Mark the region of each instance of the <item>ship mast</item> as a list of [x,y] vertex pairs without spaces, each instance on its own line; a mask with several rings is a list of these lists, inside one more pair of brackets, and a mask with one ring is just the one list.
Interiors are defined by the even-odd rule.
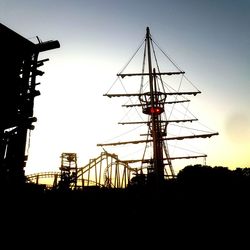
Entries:
[[149,85],[150,87],[150,103],[147,104],[146,111],[145,113],[151,116],[151,120],[152,128],[151,134],[153,142],[153,167],[155,178],[158,183],[162,182],[164,179],[164,172],[163,155],[162,148],[163,150],[162,143],[163,143],[161,130],[160,127],[161,123],[159,123],[159,115],[164,111],[164,107],[160,107],[158,102],[156,84],[156,73],[154,68],[152,72],[151,52],[150,43],[151,43],[151,39],[149,27],[147,27],[146,32],[146,39],[148,58]]
[[[111,98],[112,97],[138,97],[140,103],[135,103],[128,105],[122,105],[125,107],[142,107],[142,113],[148,115],[148,121],[123,122],[118,124],[141,124],[143,123],[148,125],[148,134],[146,134],[147,138],[143,140],[138,140],[118,142],[99,144],[96,146],[113,146],[129,144],[148,143],[152,143],[152,158],[148,159],[132,160],[123,160],[127,163],[133,163],[141,161],[144,164],[148,164],[147,171],[147,182],[155,184],[156,186],[160,186],[163,182],[166,176],[175,177],[171,161],[178,159],[187,159],[194,158],[204,157],[208,156],[204,154],[200,155],[192,155],[176,157],[171,157],[168,150],[167,140],[179,140],[197,138],[210,138],[211,136],[218,135],[218,133],[206,132],[199,134],[167,137],[167,127],[169,123],[188,122],[198,121],[195,119],[168,119],[166,118],[162,119],[162,113],[166,113],[164,108],[165,104],[173,104],[177,103],[188,102],[188,99],[178,100],[177,96],[195,95],[201,93],[197,88],[195,91],[165,91],[163,85],[162,76],[165,75],[170,76],[174,75],[185,74],[185,72],[176,67],[178,71],[160,72],[157,62],[156,68],[153,67],[152,58],[152,52],[155,52],[153,46],[153,41],[151,36],[149,27],[146,28],[145,46],[142,72],[136,73],[120,73],[116,75],[122,78],[132,76],[148,77],[148,92],[141,88],[140,93],[127,93],[123,94],[119,93],[112,93],[114,94],[107,93],[103,95]],[[167,96],[175,96],[175,100],[166,101]],[[144,71],[145,60],[147,59],[148,72]],[[165,170],[167,164],[171,173],[166,175]],[[154,53],[154,59],[156,59]],[[160,86],[159,81],[161,84],[161,88]]]

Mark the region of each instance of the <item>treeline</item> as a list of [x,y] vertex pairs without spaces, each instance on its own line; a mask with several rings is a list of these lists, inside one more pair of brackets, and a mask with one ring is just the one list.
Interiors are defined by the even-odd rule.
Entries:
[[[165,186],[165,188],[173,190],[183,188],[193,188],[198,191],[202,189],[208,189],[212,191],[214,189],[218,190],[221,189],[246,189],[246,191],[250,191],[250,168],[237,168],[234,170],[229,169],[228,167],[218,166],[210,167],[212,166],[204,165],[197,164],[195,165],[189,165],[180,170],[176,177],[166,180],[164,183],[163,190]],[[145,175],[139,175],[132,179],[132,184],[136,184],[134,185],[137,186],[147,187],[147,183],[151,187],[149,181],[146,181]]]
[[204,186],[208,185],[210,187],[216,186],[231,185],[235,186],[236,185],[241,185],[239,186],[250,184],[250,168],[237,168],[234,170],[230,170],[228,167],[218,166],[213,167],[205,165],[189,165],[178,172],[177,177],[177,182],[184,183],[190,185],[197,185]]
[[219,166],[215,166],[213,167],[205,165],[189,165],[184,168],[177,173],[177,178],[168,184],[167,185],[171,191],[179,193],[182,198],[187,199],[192,199],[192,198],[200,200],[200,201],[205,200],[215,201],[219,204],[225,201],[243,201],[249,204],[250,200],[250,168],[237,168],[233,170],[227,167]]

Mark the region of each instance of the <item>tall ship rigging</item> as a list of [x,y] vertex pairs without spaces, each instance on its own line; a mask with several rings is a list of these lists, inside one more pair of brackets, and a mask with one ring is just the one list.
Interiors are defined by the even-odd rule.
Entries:
[[[141,120],[130,120],[119,122],[122,125],[135,125],[139,127],[147,128],[146,132],[139,134],[143,138],[139,140],[134,138],[127,140],[116,142],[111,142],[96,144],[106,151],[107,147],[120,146],[125,146],[127,148],[133,145],[144,145],[140,156],[136,159],[120,159],[130,165],[137,164],[138,175],[145,177],[146,183],[162,183],[165,179],[174,178],[176,175],[172,162],[176,160],[200,158],[205,158],[208,156],[203,153],[197,153],[189,147],[186,154],[176,155],[176,149],[180,149],[175,142],[199,138],[209,138],[219,134],[208,129],[204,129],[199,127],[192,128],[183,124],[191,123],[193,124],[199,120],[189,111],[190,96],[195,96],[201,93],[185,75],[185,73],[159,46],[152,37],[148,26],[142,42],[132,57],[121,71],[117,75],[117,79],[108,91],[104,96],[111,98],[115,97],[126,98],[127,102],[121,106],[130,110],[135,109]],[[167,70],[162,72],[158,55],[166,61],[168,66]],[[132,90],[128,90],[127,86],[122,81],[129,80],[129,85]],[[138,64],[136,59],[141,52],[142,61]],[[120,92],[116,92],[115,85],[122,86]],[[179,115],[177,116],[173,115],[176,110]],[[131,66],[133,60],[137,62]],[[140,64],[140,71],[137,70]],[[123,152],[128,150],[123,148]]]

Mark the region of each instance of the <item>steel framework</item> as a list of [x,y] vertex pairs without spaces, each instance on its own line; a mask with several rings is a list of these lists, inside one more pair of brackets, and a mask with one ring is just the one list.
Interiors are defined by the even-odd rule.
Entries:
[[120,160],[116,154],[112,154],[104,151],[97,157],[93,159],[90,159],[88,164],[82,167],[77,168],[77,155],[74,153],[62,153],[61,158],[62,159],[61,164],[60,171],[56,172],[44,172],[26,175],[28,182],[39,184],[44,184],[50,189],[82,189],[90,187],[119,188],[126,188],[130,183],[134,175],[137,175],[138,169],[130,167],[127,163]]

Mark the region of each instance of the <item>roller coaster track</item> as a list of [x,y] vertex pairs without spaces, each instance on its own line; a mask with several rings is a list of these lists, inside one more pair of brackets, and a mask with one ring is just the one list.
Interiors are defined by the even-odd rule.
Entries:
[[[112,154],[105,151],[106,152],[102,152],[99,156],[93,159],[90,159],[88,164],[82,167],[77,168],[77,172],[71,178],[71,183],[76,183],[76,187],[79,189],[82,189],[86,187],[91,187],[98,186],[96,187],[117,188],[125,188],[129,183],[133,175],[137,173],[138,169],[130,167],[127,163],[120,160],[116,154]],[[27,175],[26,176],[28,182],[39,184],[43,184],[47,186],[47,188],[57,188],[60,182],[61,178],[61,172],[59,171],[57,172],[43,172]],[[70,186],[73,187],[73,185]]]

